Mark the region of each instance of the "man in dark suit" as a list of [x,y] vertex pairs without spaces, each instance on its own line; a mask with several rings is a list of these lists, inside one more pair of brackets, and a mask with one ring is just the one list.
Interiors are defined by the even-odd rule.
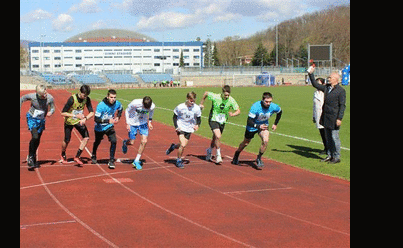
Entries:
[[313,72],[314,72],[315,68],[311,66],[308,70],[308,75],[312,83],[313,87],[319,90],[324,92],[324,101],[322,114],[320,120],[320,124],[324,126],[327,140],[327,157],[321,161],[332,163],[340,163],[340,152],[341,144],[339,136],[339,132],[343,117],[346,106],[346,93],[344,88],[339,85],[340,77],[337,73],[332,73],[328,78],[328,84],[322,85],[316,82]]

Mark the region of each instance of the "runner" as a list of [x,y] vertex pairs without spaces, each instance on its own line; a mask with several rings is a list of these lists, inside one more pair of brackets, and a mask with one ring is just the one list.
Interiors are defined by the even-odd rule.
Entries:
[[[207,150],[206,160],[211,160],[212,154],[212,150],[215,146],[216,150],[216,163],[218,164],[222,163],[222,157],[220,149],[221,141],[221,136],[223,132],[226,122],[229,116],[233,117],[240,114],[240,109],[237,103],[234,98],[230,96],[231,89],[229,85],[225,85],[222,89],[222,94],[217,94],[210,92],[205,92],[201,101],[199,105],[202,110],[204,109],[204,102],[206,98],[212,101],[212,105],[209,116],[209,124],[213,134],[212,140],[210,146]],[[231,107],[235,112],[229,112]]]
[[192,91],[187,94],[187,100],[183,103],[179,104],[174,110],[173,120],[177,135],[179,139],[179,143],[177,144],[172,143],[170,147],[166,151],[167,155],[171,153],[174,149],[178,149],[176,164],[177,168],[184,168],[182,157],[183,152],[189,141],[191,134],[199,129],[201,122],[201,110],[199,106],[195,102],[196,97],[196,93]]
[[[25,95],[20,98],[20,115],[21,113],[21,107],[23,102],[27,101],[31,101],[31,107],[27,113],[26,116],[28,128],[31,132],[32,137],[29,143],[29,152],[27,160],[28,170],[34,170],[34,168],[39,166],[36,160],[36,152],[39,146],[41,137],[45,128],[46,117],[50,117],[55,111],[54,99],[52,95],[47,93],[47,89],[45,85],[41,84],[36,86],[36,93],[31,93]],[[47,108],[50,107],[50,110]]]
[[[66,150],[71,138],[71,133],[74,127],[78,131],[83,138],[76,154],[73,160],[80,165],[84,165],[80,158],[82,152],[86,146],[88,142],[89,138],[89,133],[87,128],[85,124],[87,120],[94,116],[94,113],[90,98],[88,97],[90,93],[90,87],[87,85],[82,85],[80,88],[80,92],[71,96],[67,101],[62,111],[61,115],[65,117],[64,128],[65,137],[62,143],[61,163],[67,163]],[[86,106],[89,112],[87,116],[84,115],[84,107]]]
[[249,111],[245,133],[244,140],[240,144],[237,150],[234,155],[233,159],[231,163],[238,165],[239,163],[239,155],[246,146],[248,145],[257,132],[260,137],[262,141],[256,161],[257,167],[262,168],[264,164],[261,159],[261,157],[264,153],[267,147],[269,139],[269,129],[268,131],[269,124],[268,120],[273,113],[276,113],[276,118],[272,126],[272,130],[275,131],[282,114],[281,108],[276,104],[272,102],[273,98],[271,92],[264,92],[262,98],[262,100],[254,103]]
[[119,122],[123,109],[122,104],[116,100],[116,91],[112,89],[109,89],[107,95],[97,106],[95,114],[95,125],[94,129],[95,133],[95,140],[93,145],[93,149],[91,158],[93,164],[97,164],[97,159],[96,154],[98,147],[102,140],[104,135],[107,135],[110,143],[110,158],[108,164],[108,168],[115,169],[115,157],[114,159],[116,148],[116,134],[114,128],[114,124],[117,124]]
[[147,139],[149,134],[149,130],[153,130],[152,120],[155,107],[155,105],[152,100],[149,96],[146,96],[142,99],[136,99],[131,102],[128,106],[125,112],[126,117],[126,121],[129,139],[124,139],[122,147],[122,151],[125,155],[127,153],[128,147],[134,144],[138,131],[141,136],[141,140],[137,155],[135,159],[132,164],[134,168],[138,170],[142,170],[142,165],[140,159],[143,152],[147,143]]

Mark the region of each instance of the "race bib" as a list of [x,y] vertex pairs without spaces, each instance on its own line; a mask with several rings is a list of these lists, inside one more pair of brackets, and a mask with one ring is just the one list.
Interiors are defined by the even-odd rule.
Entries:
[[[73,110],[72,113],[74,115],[83,114],[83,110]],[[73,119],[77,119],[78,118],[74,116]]]
[[226,115],[224,114],[217,114],[216,117],[216,121],[220,123],[221,124],[223,124],[226,120]]
[[45,115],[44,117],[45,112],[43,110],[39,110],[35,109],[33,115],[31,115],[35,118],[44,119]]

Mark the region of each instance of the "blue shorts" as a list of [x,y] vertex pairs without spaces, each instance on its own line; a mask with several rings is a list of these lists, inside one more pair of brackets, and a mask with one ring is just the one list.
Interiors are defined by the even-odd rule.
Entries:
[[31,114],[27,113],[26,115],[28,128],[31,132],[33,128],[36,128],[38,133],[41,133],[45,128],[45,119],[41,119],[32,117]]
[[134,140],[136,139],[137,132],[141,133],[139,134],[141,135],[148,136],[149,132],[148,125],[147,123],[139,126],[130,126],[130,132],[128,133],[129,139]]

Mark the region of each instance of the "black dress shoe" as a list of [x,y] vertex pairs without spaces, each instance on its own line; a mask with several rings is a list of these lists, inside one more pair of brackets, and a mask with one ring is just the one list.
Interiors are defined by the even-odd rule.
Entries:
[[342,161],[339,159],[334,159],[334,158],[330,160],[329,163],[332,164],[340,163]]
[[321,160],[321,162],[328,162],[332,160],[333,158],[331,156],[327,156],[327,157]]

